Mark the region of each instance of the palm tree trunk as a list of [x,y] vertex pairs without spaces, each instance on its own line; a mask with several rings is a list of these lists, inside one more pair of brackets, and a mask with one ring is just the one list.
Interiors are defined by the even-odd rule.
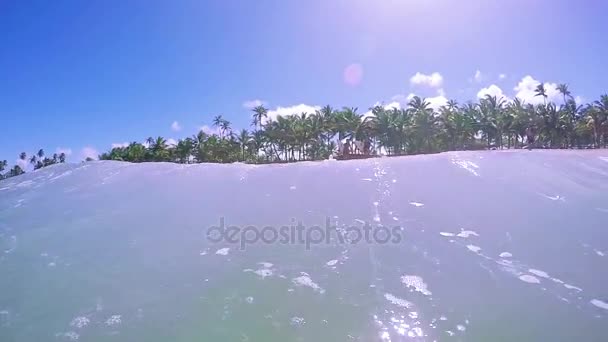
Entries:
[[275,154],[275,156],[279,162],[281,160],[280,155],[277,149],[276,148],[274,143],[271,143],[271,148],[272,150]]
[[598,138],[597,129],[596,125],[594,123],[594,148],[598,148],[599,146],[599,142]]

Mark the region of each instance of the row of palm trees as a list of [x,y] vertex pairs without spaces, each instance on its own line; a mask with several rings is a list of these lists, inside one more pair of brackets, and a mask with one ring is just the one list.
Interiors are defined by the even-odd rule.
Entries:
[[259,162],[269,160],[260,156],[254,157],[253,150],[262,150],[264,143],[262,131],[258,131],[251,133],[245,129],[235,134],[230,127],[230,123],[218,115],[214,120],[214,125],[217,129],[217,134],[209,134],[201,131],[191,137],[179,140],[176,144],[172,145],[164,138],[160,136],[156,138],[150,137],[143,143],[133,142],[123,147],[115,147],[99,156],[101,160],[117,160],[135,162],[175,162],[179,163],[210,162],[225,163],[239,161]]
[[[62,152],[63,153],[55,153],[50,157],[46,157],[43,149],[39,149],[37,153],[31,155],[30,159],[25,152],[20,152],[19,158],[22,162],[22,164],[27,164],[28,162],[32,165],[34,170],[36,170],[48,166],[59,163],[65,163],[66,159],[66,154]],[[8,162],[5,160],[0,160],[0,180],[3,179],[23,174],[25,171],[21,165],[17,164],[8,170],[8,172],[4,173],[8,166]]]
[[179,140],[175,145],[169,145],[164,137],[150,138],[144,143],[134,142],[125,147],[117,147],[101,155],[100,159],[129,161],[133,162],[162,161],[182,163],[216,162],[221,163],[237,162],[260,163],[326,159],[335,154],[348,153],[363,153],[362,149],[349,147],[356,141],[359,147],[366,146],[365,153],[395,155],[429,153],[458,150],[519,148],[599,148],[608,146],[608,95],[602,95],[599,100],[585,105],[577,104],[566,84],[560,84],[558,89],[562,95],[561,103],[557,104],[547,100],[547,91],[542,83],[536,89],[536,96],[543,97],[543,103],[535,105],[516,99],[512,101],[488,95],[476,102],[460,105],[455,101],[449,101],[437,110],[433,110],[428,102],[419,97],[413,97],[405,108],[386,108],[382,106],[375,106],[370,109],[372,115],[358,113],[357,108],[343,108],[339,110],[326,106],[315,112],[269,118],[267,108],[260,106],[253,108],[251,131],[244,129],[236,132],[232,130],[230,122],[218,114],[212,122],[218,133],[209,134],[202,131],[191,137]]
[[[413,97],[405,108],[372,107],[368,113],[362,114],[355,108],[335,109],[328,105],[314,112],[270,118],[266,107],[260,105],[252,109],[252,130],[234,131],[229,121],[219,115],[213,119],[214,133],[201,132],[171,144],[163,137],[149,138],[143,143],[133,142],[126,146],[113,148],[99,156],[101,160],[117,160],[133,162],[153,162],[200,163],[205,162],[228,163],[232,162],[263,163],[326,159],[333,155],[360,153],[396,155],[430,153],[445,151],[514,148],[608,148],[608,95],[602,95],[599,100],[583,105],[577,103],[564,83],[557,87],[562,96],[560,103],[549,102],[545,85],[539,84],[534,94],[544,99],[542,104],[532,105],[519,99],[509,100],[488,95],[475,103],[471,102],[461,105],[452,100],[435,111],[424,98]],[[29,159],[35,169],[65,161],[64,153],[47,159],[41,150]],[[4,177],[18,175],[25,171],[16,164]],[[8,167],[5,160],[0,165],[0,175]],[[27,160],[26,154],[22,153],[20,159]]]

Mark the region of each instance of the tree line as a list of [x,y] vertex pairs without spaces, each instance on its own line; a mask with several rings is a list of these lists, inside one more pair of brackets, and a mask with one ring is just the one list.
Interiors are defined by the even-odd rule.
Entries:
[[[606,148],[608,144],[608,95],[602,95],[599,100],[583,105],[576,102],[566,84],[560,84],[557,88],[562,96],[560,103],[549,102],[545,86],[541,83],[536,88],[535,95],[543,99],[542,103],[534,105],[516,98],[511,101],[488,95],[478,101],[460,105],[452,99],[435,111],[424,98],[413,97],[405,108],[388,108],[379,105],[370,108],[371,114],[364,115],[354,108],[335,109],[328,105],[312,113],[305,113],[269,118],[267,108],[259,106],[252,109],[251,129],[233,130],[230,122],[220,114],[212,120],[217,132],[211,134],[201,131],[172,145],[164,137],[148,138],[144,143],[134,142],[122,147],[115,147],[99,156],[103,160],[115,160],[132,162],[219,163],[243,162],[250,163],[288,162],[326,159],[333,155],[364,154],[404,155],[467,150],[519,148]],[[39,153],[29,161],[37,168],[64,161],[65,157],[45,158]],[[23,172],[17,164],[6,176],[19,174]],[[2,161],[1,170],[6,169],[6,161]],[[23,152],[20,159],[26,160]]]
[[[25,165],[28,163],[32,164],[34,170],[36,170],[48,166],[59,163],[65,163],[66,159],[66,153],[55,153],[50,157],[46,157],[43,149],[39,149],[37,153],[33,154],[28,159],[27,152],[21,152],[19,156],[19,160],[23,162],[21,164]],[[22,166],[18,164],[16,164],[11,168],[7,170],[8,166],[7,160],[0,160],[0,180],[3,179],[20,175],[26,172]],[[3,171],[8,170],[5,172]]]
[[576,103],[566,84],[560,84],[558,89],[562,96],[562,102],[557,104],[547,100],[547,93],[544,84],[538,84],[535,95],[544,98],[541,104],[528,104],[518,98],[511,101],[487,95],[475,103],[471,102],[461,105],[452,100],[437,110],[432,109],[425,99],[413,96],[405,108],[387,108],[378,105],[370,108],[372,115],[363,115],[354,108],[335,109],[328,105],[315,112],[269,118],[267,108],[260,106],[253,108],[251,130],[232,131],[230,122],[218,114],[212,122],[218,133],[209,134],[202,131],[193,136],[182,139],[170,147],[164,137],[148,138],[145,143],[133,142],[124,147],[116,147],[101,155],[99,159],[135,162],[160,161],[182,163],[197,163],[208,162],[225,163],[238,162],[257,163],[288,162],[326,159],[335,154],[356,153],[396,155],[432,153],[447,151],[513,148],[595,148],[608,147],[608,95],[602,95],[599,100],[583,105]]

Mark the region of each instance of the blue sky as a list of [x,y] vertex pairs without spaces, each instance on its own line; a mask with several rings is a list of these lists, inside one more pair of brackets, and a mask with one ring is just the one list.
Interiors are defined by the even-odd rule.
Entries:
[[114,142],[142,141],[148,136],[163,136],[176,139],[194,134],[217,114],[223,114],[237,128],[248,127],[251,119],[247,106],[261,100],[276,114],[289,112],[292,105],[303,111],[318,105],[357,106],[362,113],[377,102],[401,106],[411,94],[429,97],[434,105],[440,105],[445,97],[463,102],[476,99],[480,91],[510,98],[517,95],[526,99],[535,82],[568,83],[574,95],[592,101],[608,90],[606,3],[602,1],[554,1],[544,0],[476,1],[407,0],[209,1],[47,1],[35,1],[0,1],[0,158],[13,163],[20,151],[33,152],[42,147],[50,154],[59,148],[71,151],[70,161],[80,161],[86,154],[108,150]]

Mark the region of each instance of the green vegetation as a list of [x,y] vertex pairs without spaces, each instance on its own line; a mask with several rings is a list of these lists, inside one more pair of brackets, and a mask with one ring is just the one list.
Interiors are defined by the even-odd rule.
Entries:
[[[268,110],[261,105],[252,110],[252,131],[242,130],[234,133],[229,122],[220,115],[214,118],[213,125],[217,130],[217,134],[208,134],[202,131],[191,137],[179,140],[175,146],[168,146],[164,137],[148,138],[145,144],[134,142],[125,147],[117,147],[101,155],[100,159],[136,162],[159,161],[186,163],[216,162],[220,163],[241,162],[256,163],[287,162],[326,159],[333,154],[376,154],[382,152],[389,155],[432,153],[444,151],[515,148],[595,148],[606,147],[608,143],[608,95],[602,95],[601,99],[583,107],[574,101],[567,86],[563,84],[558,88],[563,96],[563,102],[558,105],[547,101],[544,85],[540,84],[536,91],[537,96],[542,96],[544,100],[540,105],[526,104],[517,99],[509,102],[488,95],[477,103],[470,103],[460,106],[453,100],[435,112],[424,99],[413,97],[405,109],[376,106],[370,109],[372,114],[365,116],[357,112],[357,108],[344,108],[338,111],[327,105],[314,113],[304,113],[271,119],[267,117]],[[344,142],[344,146],[339,152],[338,141]]]
[[[370,109],[372,115],[359,114],[356,108],[344,108],[339,111],[327,105],[316,112],[269,118],[267,109],[261,105],[252,109],[252,130],[233,131],[230,122],[219,115],[212,120],[217,133],[209,134],[201,131],[170,146],[164,137],[149,138],[143,143],[133,142],[125,147],[116,147],[98,157],[103,160],[116,160],[132,162],[150,162],[201,163],[205,162],[228,163],[234,162],[261,163],[286,162],[327,159],[332,155],[372,155],[382,153],[389,155],[420,154],[447,151],[514,148],[606,148],[608,144],[608,95],[602,95],[599,100],[584,106],[577,104],[564,83],[557,88],[564,97],[560,105],[548,101],[544,85],[539,84],[535,95],[543,97],[543,103],[538,105],[527,104],[517,99],[509,102],[488,95],[477,103],[458,104],[452,100],[435,112],[423,98],[413,97],[405,108],[386,108],[378,105]],[[65,161],[65,154],[55,155],[51,158],[45,157],[41,149],[28,160],[36,169]],[[0,164],[0,179],[21,174],[25,171],[18,164],[4,174],[8,165],[5,159]],[[20,159],[26,161],[27,155],[21,152]]]
[[[22,162],[23,165],[27,164],[28,162],[33,165],[33,169],[35,170],[51,165],[59,163],[65,163],[66,159],[65,153],[53,154],[52,158],[46,157],[43,149],[40,149],[28,159],[25,152],[20,152],[19,158]],[[25,170],[18,164],[13,166],[8,172],[4,173],[8,166],[8,163],[5,159],[0,162],[0,180],[3,179],[19,175],[25,173]]]

